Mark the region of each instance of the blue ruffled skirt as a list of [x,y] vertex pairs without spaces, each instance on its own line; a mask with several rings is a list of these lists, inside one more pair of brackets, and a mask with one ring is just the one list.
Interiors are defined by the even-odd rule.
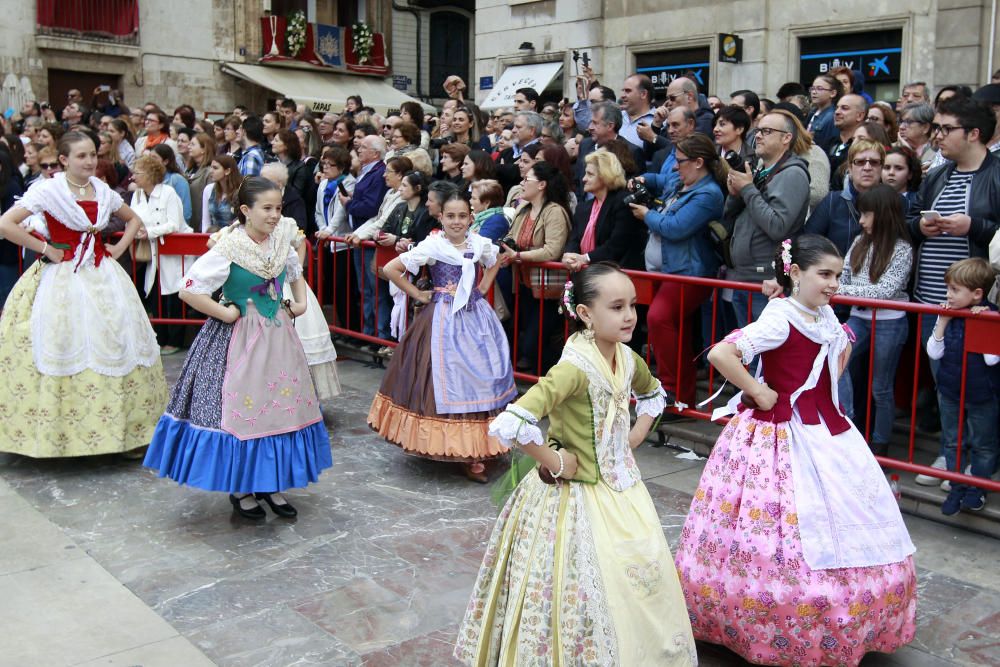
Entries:
[[[159,420],[143,464],[157,470],[160,477],[168,477],[179,483],[207,490],[232,493],[277,492],[315,482],[323,470],[332,465],[329,435],[322,421],[282,433],[242,440],[223,429],[223,385],[235,326],[210,318],[200,331],[190,350],[166,411]],[[304,355],[301,353],[301,376],[309,377]],[[266,346],[260,346],[261,353],[266,352]]]

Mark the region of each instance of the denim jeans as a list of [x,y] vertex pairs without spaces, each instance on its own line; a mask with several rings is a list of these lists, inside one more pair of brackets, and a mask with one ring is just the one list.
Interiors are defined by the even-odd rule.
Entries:
[[[968,461],[963,457],[961,464],[963,469],[970,463],[972,476],[990,478],[995,469],[1000,451],[997,434],[997,423],[1000,412],[1000,399],[994,397],[988,402],[967,403],[965,407],[965,424],[963,430],[963,453],[968,452]],[[938,398],[942,427],[943,448],[948,470],[957,472],[956,461],[959,409],[959,401],[946,397],[939,393]]]
[[[362,294],[363,306],[363,333],[385,339],[390,339],[390,320],[392,305],[392,300],[388,290],[388,283],[377,278],[371,269],[375,254],[375,248],[359,248],[352,251],[355,274],[358,286],[358,291]],[[377,307],[378,332],[375,331],[376,305],[376,292],[378,301]]]
[[[895,409],[894,396],[895,377],[899,359],[908,336],[908,324],[905,316],[897,319],[879,320],[875,322],[874,348],[875,353],[868,363],[873,364],[872,375],[872,399],[875,409],[874,428],[871,435],[871,442],[875,445],[886,445],[890,440]],[[840,400],[848,417],[854,419],[853,385],[850,370],[852,362],[867,355],[870,351],[872,322],[853,315],[847,323],[858,338],[853,347],[849,364],[839,381],[838,390]],[[863,424],[858,427],[863,431]]]
[[755,321],[760,315],[764,308],[767,304],[768,298],[758,290],[752,294],[752,319],[748,320],[747,316],[751,293],[743,290],[734,290],[732,300],[732,304],[738,329],[744,327],[751,321]]

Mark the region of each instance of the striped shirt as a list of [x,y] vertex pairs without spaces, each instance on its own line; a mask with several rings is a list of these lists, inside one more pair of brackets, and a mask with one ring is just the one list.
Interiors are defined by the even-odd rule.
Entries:
[[[967,237],[943,234],[923,240],[917,267],[916,284],[914,295],[916,301],[931,304],[938,304],[945,301],[947,290],[944,280],[945,273],[951,265],[970,256],[970,247]],[[943,217],[958,213],[967,214],[970,189],[974,172],[960,172],[956,170],[951,177],[931,207]]]

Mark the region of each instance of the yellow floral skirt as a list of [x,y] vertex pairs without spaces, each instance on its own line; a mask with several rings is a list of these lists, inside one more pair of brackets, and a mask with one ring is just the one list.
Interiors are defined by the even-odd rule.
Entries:
[[651,498],[641,481],[621,493],[603,483],[546,485],[533,472],[521,482],[502,511],[493,532],[458,637],[455,655],[465,665],[519,667],[562,665],[605,667],[644,665],[683,667],[697,664],[696,649],[678,577]]
[[[123,377],[105,376],[88,369],[71,376],[49,376],[38,372],[33,362],[31,327],[32,307],[41,277],[41,266],[35,265],[24,274],[10,293],[0,321],[0,452],[8,452],[36,458],[85,456],[128,451],[147,445],[166,404],[169,395],[159,359],[150,367],[138,366]],[[51,332],[51,335],[72,335],[72,332]]]

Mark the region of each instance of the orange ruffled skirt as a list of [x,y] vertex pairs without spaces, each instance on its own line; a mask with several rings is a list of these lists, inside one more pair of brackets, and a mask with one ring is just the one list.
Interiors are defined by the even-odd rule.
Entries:
[[367,418],[368,424],[385,439],[401,447],[406,453],[434,460],[458,462],[484,461],[502,456],[507,452],[497,439],[488,435],[488,424],[499,411],[478,412],[461,414],[438,414],[436,407],[431,358],[433,310],[438,304],[433,302],[422,308],[396,348],[379,390],[374,399]]

